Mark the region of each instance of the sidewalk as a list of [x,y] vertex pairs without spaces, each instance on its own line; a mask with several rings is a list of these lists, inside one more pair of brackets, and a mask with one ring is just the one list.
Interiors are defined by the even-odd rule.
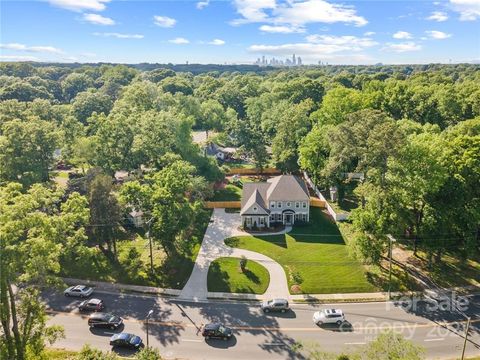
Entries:
[[[82,284],[94,287],[98,290],[102,291],[125,292],[130,292],[153,295],[175,297],[179,297],[182,290],[174,289],[167,289],[155,287],[132,285],[85,280],[69,278],[63,278],[66,284],[71,285],[75,285]],[[361,302],[388,301],[388,293],[384,292],[376,292],[372,293],[354,293],[332,294],[309,294],[289,295],[289,299],[294,303],[313,302]],[[270,300],[273,297],[263,294],[261,295],[251,294],[229,293],[217,292],[206,292],[206,299],[217,300],[258,301]],[[468,286],[466,287],[458,287],[450,289],[445,289],[446,292],[451,292],[480,294],[480,287]],[[423,295],[421,296],[431,297],[431,292],[392,292],[390,296],[394,299],[402,296]]]

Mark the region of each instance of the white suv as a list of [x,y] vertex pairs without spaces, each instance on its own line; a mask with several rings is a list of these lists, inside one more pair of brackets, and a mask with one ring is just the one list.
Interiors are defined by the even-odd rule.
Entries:
[[313,317],[313,321],[316,325],[329,324],[335,324],[340,325],[345,321],[345,317],[343,311],[339,309],[323,309],[325,310],[318,311],[314,313]]

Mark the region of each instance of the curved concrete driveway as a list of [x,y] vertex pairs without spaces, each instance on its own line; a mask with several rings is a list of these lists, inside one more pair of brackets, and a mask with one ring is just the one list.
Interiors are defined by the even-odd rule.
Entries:
[[[207,280],[208,270],[211,262],[220,257],[238,257],[245,256],[248,260],[252,260],[258,262],[266,268],[270,274],[270,283],[264,295],[267,298],[279,297],[286,298],[290,297],[285,273],[281,265],[276,262],[272,259],[264,255],[251,251],[234,248],[225,245],[224,239],[234,236],[249,235],[248,233],[239,230],[241,219],[238,213],[226,213],[224,209],[214,209],[211,220],[208,226],[191,275],[187,283],[181,292],[179,297],[183,299],[200,300],[205,300],[207,297]],[[275,234],[281,234],[286,232],[284,231]],[[287,227],[286,231],[290,231]]]

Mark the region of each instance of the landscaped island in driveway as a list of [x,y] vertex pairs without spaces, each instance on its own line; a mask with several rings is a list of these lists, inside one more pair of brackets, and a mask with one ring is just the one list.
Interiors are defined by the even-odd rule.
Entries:
[[290,233],[284,235],[264,236],[242,236],[230,238],[224,241],[227,245],[253,251],[267,255],[282,265],[287,275],[289,287],[299,285],[302,293],[308,293],[313,294],[328,293],[371,292],[379,290],[367,281],[363,265],[349,256],[344,240],[337,227],[319,208],[310,208],[310,221],[308,225],[294,227]]

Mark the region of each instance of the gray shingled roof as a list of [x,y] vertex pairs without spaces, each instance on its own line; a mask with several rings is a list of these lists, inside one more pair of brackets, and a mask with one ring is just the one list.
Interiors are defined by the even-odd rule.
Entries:
[[[242,215],[269,215],[270,211],[266,205],[264,200],[260,194],[260,193],[257,187],[253,192],[250,197],[242,208],[241,212],[239,213]],[[254,211],[253,208],[256,204],[258,207],[257,211]]]
[[296,176],[290,175],[281,175],[270,179],[265,182],[258,182],[244,183],[242,192],[241,209],[240,215],[247,215],[246,211],[250,209],[253,204],[256,203],[267,212],[269,213],[269,208],[268,203],[272,200],[276,201],[283,200],[308,200],[310,199],[307,186],[303,180]]
[[275,200],[310,200],[308,189],[304,181],[298,177],[293,175],[281,175],[267,180],[271,185],[268,190],[266,195],[268,201]]

